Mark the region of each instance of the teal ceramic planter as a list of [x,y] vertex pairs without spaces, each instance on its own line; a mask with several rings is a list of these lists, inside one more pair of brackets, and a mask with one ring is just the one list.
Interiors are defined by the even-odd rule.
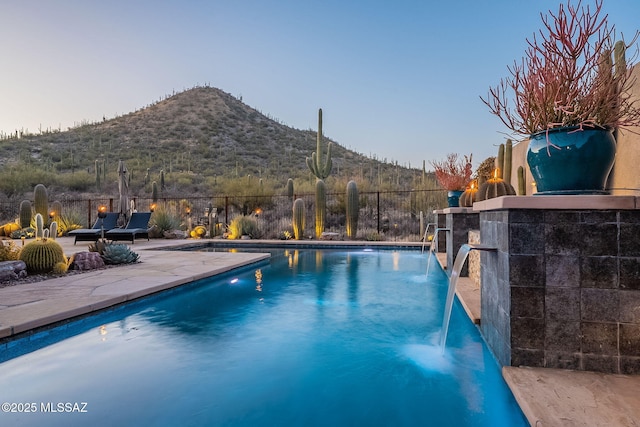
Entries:
[[459,207],[459,199],[463,192],[464,191],[448,191],[448,206],[451,207]]
[[568,127],[555,129],[535,134],[531,136],[527,154],[527,161],[536,184],[537,194],[545,195],[558,194],[609,194],[605,189],[607,178],[612,168],[615,159],[616,143],[611,132],[604,129],[580,129],[576,127]]

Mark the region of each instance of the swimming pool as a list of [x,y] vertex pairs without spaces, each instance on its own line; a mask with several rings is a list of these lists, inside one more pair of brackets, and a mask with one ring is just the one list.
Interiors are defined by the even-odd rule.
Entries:
[[30,413],[0,413],[0,425],[54,425],[265,426],[336,426],[347,425],[510,426],[527,425],[494,360],[475,327],[458,305],[454,308],[446,353],[441,355],[438,343],[446,289],[446,277],[440,269],[425,277],[426,256],[415,251],[297,250],[273,249],[271,263],[197,283],[71,323],[15,342],[10,352],[25,353],[0,364],[0,400],[38,409]]

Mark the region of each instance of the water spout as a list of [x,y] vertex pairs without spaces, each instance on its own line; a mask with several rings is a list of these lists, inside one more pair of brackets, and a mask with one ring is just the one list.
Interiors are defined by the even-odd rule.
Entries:
[[[436,228],[434,232],[433,238],[429,249],[429,252],[427,264],[426,275],[428,276],[430,270],[430,266],[432,255],[433,253],[435,257],[435,252],[437,251],[438,245],[438,238],[439,232],[444,231],[448,232],[450,228]],[[425,235],[426,237],[426,232]]]
[[440,343],[442,353],[444,353],[449,326],[452,308],[454,300],[457,282],[462,269],[470,251],[475,250],[494,252],[497,248],[479,244],[462,244],[455,258],[454,264],[450,274],[448,291],[445,306]]
[[437,230],[437,223],[428,223],[425,228],[425,230],[422,239],[422,247],[421,251],[423,254],[427,240],[428,236],[428,232],[431,226],[433,226],[435,231],[436,228]]

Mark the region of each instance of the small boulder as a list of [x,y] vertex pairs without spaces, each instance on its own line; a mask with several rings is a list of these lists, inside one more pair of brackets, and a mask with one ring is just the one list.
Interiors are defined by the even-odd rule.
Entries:
[[341,240],[340,238],[340,234],[335,232],[323,232],[320,237],[320,240],[328,240],[332,241],[337,240]]
[[79,270],[83,271],[96,269],[106,267],[103,259],[98,252],[78,252],[72,256],[69,268],[73,270]]
[[18,260],[14,260],[10,261],[4,261],[0,262],[0,281],[5,281],[16,280],[27,276],[26,265],[24,261]]
[[185,239],[189,236],[188,235],[186,231],[179,230],[175,229],[177,230],[169,230],[164,232],[163,234],[165,239]]

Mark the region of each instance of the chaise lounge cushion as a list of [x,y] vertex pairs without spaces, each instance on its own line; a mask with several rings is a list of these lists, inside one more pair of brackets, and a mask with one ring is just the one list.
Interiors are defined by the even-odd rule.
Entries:
[[133,245],[136,237],[146,237],[149,241],[148,228],[148,224],[151,216],[151,212],[133,212],[127,224],[124,228],[116,228],[109,231],[104,235],[108,238],[115,241],[120,240],[130,240]]
[[119,213],[109,212],[104,219],[98,218],[91,229],[81,229],[73,230],[67,235],[75,237],[74,246],[79,241],[97,241],[101,236],[103,228],[106,233],[109,230],[114,229],[117,225],[117,221],[119,217]]

